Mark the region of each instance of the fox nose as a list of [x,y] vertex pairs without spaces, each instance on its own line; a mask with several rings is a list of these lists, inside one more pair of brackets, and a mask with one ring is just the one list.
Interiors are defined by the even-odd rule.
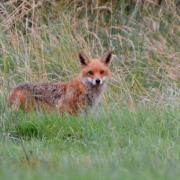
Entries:
[[100,79],[96,79],[96,84],[100,84],[101,80],[100,82]]

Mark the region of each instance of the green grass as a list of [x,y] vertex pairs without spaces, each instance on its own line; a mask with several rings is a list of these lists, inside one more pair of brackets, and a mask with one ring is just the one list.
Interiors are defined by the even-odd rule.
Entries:
[[60,178],[67,179],[177,179],[180,175],[179,171],[180,167],[179,158],[180,152],[179,135],[180,121],[179,117],[180,113],[178,109],[174,107],[158,108],[146,107],[138,106],[134,112],[129,112],[128,108],[125,107],[119,110],[111,109],[101,110],[97,113],[86,116],[75,117],[67,115],[61,116],[57,113],[48,114],[38,113],[25,114],[20,112],[15,116],[12,114],[9,115],[9,120],[3,125],[7,128],[5,132],[1,137],[0,153],[1,157],[0,170],[1,178],[8,179],[17,179],[21,178],[26,179],[56,179]]

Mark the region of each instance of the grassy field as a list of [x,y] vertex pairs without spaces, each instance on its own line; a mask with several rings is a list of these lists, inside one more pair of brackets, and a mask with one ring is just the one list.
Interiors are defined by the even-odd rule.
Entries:
[[[180,65],[180,45],[179,22],[180,14],[178,1],[145,1],[141,3],[135,0],[109,1],[67,1],[52,3],[45,1],[38,5],[32,1],[20,0],[18,5],[10,0],[0,3],[0,108],[0,179],[108,179],[179,179],[180,175]],[[88,54],[94,56],[101,56],[106,50],[115,48],[111,68],[113,74],[99,108],[86,115],[71,116],[67,114],[61,115],[56,112],[48,114],[44,112],[25,113],[20,111],[16,113],[11,111],[7,103],[7,97],[10,90],[19,83],[26,82],[39,83],[44,82],[69,80],[79,72],[78,53],[82,49]]]
[[126,108],[121,107],[119,111],[117,106],[115,109],[102,109],[96,114],[90,114],[85,117],[74,117],[66,115],[63,118],[56,113],[45,115],[41,113],[25,114],[20,111],[17,115],[9,114],[8,119],[3,126],[6,133],[1,135],[1,140],[0,151],[1,157],[0,170],[1,178],[8,179],[50,179],[56,179],[60,178],[67,179],[178,179],[180,173],[179,152],[180,154],[179,133],[180,122],[179,119],[179,109],[171,107],[161,108],[155,108],[138,106],[135,112],[131,112]]

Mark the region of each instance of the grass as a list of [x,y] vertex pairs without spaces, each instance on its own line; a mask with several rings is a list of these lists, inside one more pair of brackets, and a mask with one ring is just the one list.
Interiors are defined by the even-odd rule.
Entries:
[[180,148],[179,141],[179,109],[168,107],[163,109],[159,108],[146,108],[139,106],[135,112],[131,112],[125,107],[118,111],[114,109],[105,110],[101,109],[98,114],[90,114],[84,118],[84,116],[76,117],[65,115],[62,117],[55,113],[50,114],[34,113],[24,115],[21,111],[15,116],[10,114],[9,119],[4,126],[7,128],[6,133],[2,136],[0,149],[1,159],[0,169],[1,177],[5,179],[18,179],[21,177],[29,179],[50,179],[48,178],[56,179],[60,178],[69,179],[157,179],[178,179],[180,166],[179,163]]
[[[51,2],[45,1],[37,6],[29,1],[23,0],[19,1],[21,6],[8,0],[0,4],[0,118],[0,179],[108,179],[180,179],[180,146],[179,142],[180,122],[180,90],[179,61],[180,57],[179,22],[179,6],[178,1],[163,1],[159,4],[154,1],[118,1],[75,1]],[[103,98],[102,104],[96,112],[90,113],[86,116],[81,115],[73,117],[67,114],[61,115],[56,112],[49,114],[38,112],[28,114],[23,112],[14,113],[7,106],[7,97],[10,89],[22,82],[38,83],[52,81],[62,81],[70,79],[79,72],[78,53],[82,49],[88,54],[94,56],[101,56],[107,49],[115,48],[111,69],[113,75]]]

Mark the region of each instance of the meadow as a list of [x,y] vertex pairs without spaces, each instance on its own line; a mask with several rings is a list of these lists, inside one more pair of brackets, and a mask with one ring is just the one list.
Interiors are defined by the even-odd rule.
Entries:
[[[179,2],[174,0],[158,1],[145,0],[144,2],[136,0],[108,1],[67,1],[33,1],[24,0],[14,1],[8,0],[0,3],[0,179],[104,179],[179,179],[180,175],[180,50],[180,30],[179,26],[180,10]],[[74,116],[67,114],[62,115],[57,112],[47,113],[42,111],[27,113],[22,111],[14,112],[8,106],[7,99],[10,89],[23,82],[30,82],[34,83],[67,81],[79,73],[78,52],[82,50],[93,57],[100,56],[109,49],[114,49],[113,61],[111,65],[112,75],[102,101],[99,107],[86,115],[81,114]]]

